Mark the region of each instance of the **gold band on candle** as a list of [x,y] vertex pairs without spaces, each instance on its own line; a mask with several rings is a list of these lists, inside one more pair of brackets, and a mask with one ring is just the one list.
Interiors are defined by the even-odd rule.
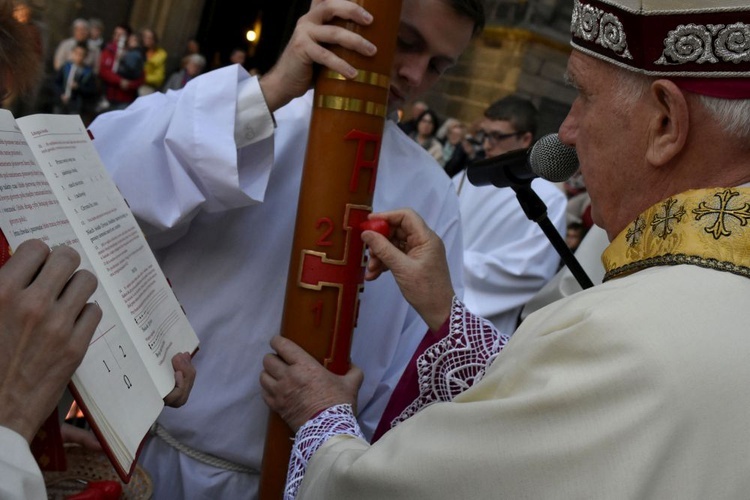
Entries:
[[322,95],[317,98],[316,107],[341,111],[347,111],[366,114],[385,118],[387,114],[387,109],[386,105],[360,99],[338,96]]
[[353,81],[364,84],[378,87],[388,89],[390,82],[390,77],[382,74],[362,70],[358,70],[357,76],[351,79],[346,78],[345,76],[337,72],[328,69],[324,74],[325,78],[340,80],[344,80]]

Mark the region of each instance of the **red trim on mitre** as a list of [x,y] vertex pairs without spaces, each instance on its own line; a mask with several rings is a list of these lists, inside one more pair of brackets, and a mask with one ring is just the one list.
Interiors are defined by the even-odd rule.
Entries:
[[672,80],[677,86],[686,91],[707,96],[728,99],[750,99],[750,78],[715,79],[711,78],[676,78]]
[[726,8],[718,5],[688,12],[684,9],[676,9],[659,11],[629,10],[613,5],[611,1],[591,0],[574,0],[574,8],[571,26],[571,44],[578,50],[630,70],[654,76],[711,78],[750,78],[750,6]]

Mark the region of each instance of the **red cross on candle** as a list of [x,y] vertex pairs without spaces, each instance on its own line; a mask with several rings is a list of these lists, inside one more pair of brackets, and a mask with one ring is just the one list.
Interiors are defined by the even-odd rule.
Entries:
[[359,236],[361,235],[360,223],[366,220],[370,211],[369,207],[346,205],[343,228],[346,232],[345,245],[343,259],[337,260],[328,258],[326,253],[307,250],[303,250],[300,273],[299,286],[307,289],[320,290],[324,287],[333,287],[338,289],[334,328],[330,350],[323,363],[331,372],[344,375],[349,369],[349,356],[351,340],[351,333],[356,325],[359,303],[359,293],[363,290],[364,276],[364,244]]

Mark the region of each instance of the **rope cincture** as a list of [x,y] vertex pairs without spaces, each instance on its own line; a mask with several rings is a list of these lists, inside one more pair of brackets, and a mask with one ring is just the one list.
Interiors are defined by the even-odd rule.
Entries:
[[156,436],[181,453],[195,460],[208,465],[230,471],[253,475],[259,475],[260,471],[256,469],[229,461],[195,449],[190,447],[179,441],[171,435],[158,423],[154,423],[150,430],[151,434]]

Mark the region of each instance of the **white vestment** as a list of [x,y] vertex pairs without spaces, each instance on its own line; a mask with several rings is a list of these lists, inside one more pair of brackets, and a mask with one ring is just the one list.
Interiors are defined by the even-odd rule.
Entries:
[[651,267],[559,300],[529,316],[479,383],[450,402],[430,406],[393,429],[372,445],[350,436],[337,436],[327,441],[311,458],[298,498],[303,499],[522,499],[745,499],[750,491],[750,426],[747,421],[750,398],[747,382],[750,378],[750,339],[748,335],[750,278],[689,265]]
[[39,500],[47,498],[45,486],[42,474],[30,450],[28,442],[20,435],[13,430],[0,426],[0,500]]
[[[605,271],[601,261],[602,252],[607,248],[609,241],[605,230],[594,224],[588,231],[575,251],[574,255],[586,275],[594,285],[601,284]],[[537,310],[560,298],[569,296],[582,290],[582,287],[568,267],[564,266],[535,296],[531,298],[523,308],[521,315],[522,320]]]
[[[270,351],[269,340],[279,332],[302,166],[312,105],[312,92],[274,112],[277,126],[275,133],[257,81],[234,65],[199,76],[181,91],[145,96],[123,111],[101,114],[91,126],[95,145],[109,171],[141,223],[158,258],[202,343],[194,361],[198,375],[188,403],[180,409],[166,408],[158,422],[179,441],[199,451],[260,470],[268,410],[261,397],[259,379],[262,357]],[[358,404],[362,428],[368,436],[374,431],[392,390],[428,327],[403,299],[391,275],[387,274],[365,286],[353,343],[352,361],[366,373]],[[455,288],[461,293],[461,236],[457,201],[453,185],[428,154],[393,123],[388,122],[384,130],[373,209],[379,211],[412,206],[445,241]],[[230,472],[198,462],[179,453],[157,438],[145,447],[143,463],[155,479],[156,498],[254,498],[260,476]]]
[[[479,316],[492,322],[499,331],[511,336],[516,328],[522,307],[555,275],[559,267],[560,257],[537,223],[529,220],[523,211],[514,191],[510,187],[500,188],[493,186],[474,186],[467,180],[465,171],[453,178],[458,188],[464,246],[464,261],[463,272],[465,288],[464,302],[469,310]],[[548,207],[548,217],[560,235],[565,235],[565,221],[566,199],[561,190],[550,182],[536,178],[531,184],[532,188]]]

